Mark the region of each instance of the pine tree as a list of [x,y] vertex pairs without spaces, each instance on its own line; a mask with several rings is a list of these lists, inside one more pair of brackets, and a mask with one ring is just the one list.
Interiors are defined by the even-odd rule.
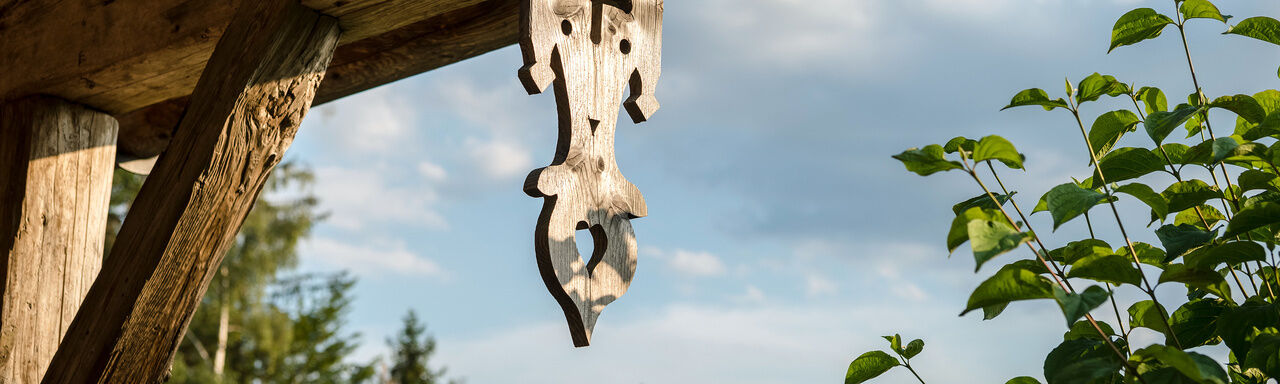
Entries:
[[429,363],[430,356],[435,352],[436,342],[432,336],[426,333],[425,324],[420,323],[419,319],[415,312],[410,310],[403,320],[404,326],[399,334],[394,338],[388,340],[388,345],[393,351],[393,364],[390,370],[390,382],[396,384],[434,384],[441,383],[445,372],[444,368],[434,371],[430,370]]
[[[276,277],[297,264],[296,248],[299,241],[308,235],[314,222],[322,218],[316,213],[318,200],[309,192],[313,176],[303,168],[287,163],[278,166],[269,179],[263,193],[245,220],[191,322],[174,362],[170,383],[225,383],[246,382],[269,383],[356,383],[369,381],[374,371],[371,366],[359,366],[346,362],[356,347],[356,335],[343,334],[342,329],[351,299],[350,291],[356,280],[344,274],[329,276],[303,276],[281,280]],[[132,201],[143,183],[143,177],[117,170],[113,184],[108,233],[108,252]]]

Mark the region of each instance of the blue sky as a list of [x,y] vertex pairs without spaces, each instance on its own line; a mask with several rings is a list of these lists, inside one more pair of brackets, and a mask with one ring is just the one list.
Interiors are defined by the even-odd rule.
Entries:
[[[616,154],[623,173],[645,194],[650,216],[632,222],[642,251],[631,290],[602,314],[590,348],[573,349],[561,312],[539,278],[532,251],[532,232],[542,202],[521,192],[528,171],[549,164],[555,147],[556,115],[551,95],[526,96],[514,73],[521,63],[518,47],[511,47],[312,109],[288,157],[316,170],[316,192],[330,216],[302,247],[302,269],[317,271],[351,270],[360,278],[349,329],[364,334],[361,357],[379,355],[407,309],[417,309],[441,343],[436,361],[471,383],[781,383],[838,382],[852,357],[883,346],[882,334],[926,339],[925,352],[913,362],[926,378],[950,382],[1000,382],[1018,375],[1039,375],[1043,357],[1065,331],[1058,308],[1051,302],[1018,303],[996,321],[957,316],[972,288],[995,269],[975,275],[967,248],[948,259],[943,239],[951,218],[950,205],[978,193],[960,174],[922,178],[904,171],[889,155],[956,136],[1003,135],[1028,154],[1028,174],[1010,173],[1006,180],[1027,205],[1052,186],[1089,171],[1070,115],[1029,110],[997,112],[1016,91],[1037,86],[1060,94],[1063,76],[1076,81],[1095,71],[1162,88],[1175,100],[1193,91],[1175,34],[1106,55],[1112,22],[1128,9],[1143,6],[1171,13],[1172,1],[1100,0],[699,0],[666,2],[663,75],[657,95],[664,107],[646,124],[619,123]],[[1280,50],[1244,38],[1220,35],[1222,24],[1199,20],[1188,28],[1202,83],[1210,95],[1276,89]],[[1227,14],[1280,16],[1275,0],[1222,0],[1219,5]],[[1058,247],[1083,230],[1069,226],[1045,239]],[[912,383],[906,372],[890,372],[879,383]],[[1092,116],[1124,105],[1106,102],[1084,109]],[[1120,145],[1150,145],[1139,134]],[[1146,215],[1134,202],[1127,202],[1132,213]]]

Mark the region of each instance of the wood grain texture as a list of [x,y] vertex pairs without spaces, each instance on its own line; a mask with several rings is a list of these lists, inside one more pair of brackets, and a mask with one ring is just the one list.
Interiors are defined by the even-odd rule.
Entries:
[[[190,94],[240,0],[35,0],[0,2],[0,80],[0,99],[10,99],[31,94],[49,94],[115,114],[131,112],[153,104]],[[303,0],[304,4],[321,13],[338,17],[344,35],[341,45],[373,37],[481,3],[486,0]]]
[[[375,36],[341,45],[336,52],[314,102],[318,105],[365,90],[457,62],[513,44],[517,41],[519,0],[486,0],[463,7]],[[135,157],[145,158],[158,155],[167,145],[189,101],[189,97],[184,96],[151,105],[119,116],[121,126],[120,151]]]
[[7,136],[0,143],[0,211],[0,250],[3,285],[0,297],[0,383],[18,384],[39,383],[62,338],[102,265],[117,129],[116,120],[106,114],[53,98],[33,97],[0,106],[0,130]]
[[[663,0],[526,0],[521,11],[521,44],[525,65],[518,73],[528,92],[537,94],[553,83],[559,117],[559,143],[551,166],[533,171],[525,181],[525,192],[545,200],[535,233],[535,253],[544,282],[564,311],[575,346],[588,346],[596,321],[604,307],[625,293],[631,283],[637,264],[637,246],[630,219],[647,215],[646,203],[638,189],[623,177],[615,161],[614,144],[619,105],[623,103],[636,123],[645,121],[659,108],[654,93],[660,70]],[[584,261],[576,245],[578,230],[588,230],[594,245],[593,255]],[[631,96],[623,102],[623,90],[630,86]]]
[[177,347],[196,308],[227,249],[259,193],[269,172],[282,159],[311,103],[341,35],[335,19],[315,13],[291,0],[263,0],[244,3],[223,35],[192,96],[192,106],[186,112],[170,147],[145,183],[121,229],[101,274],[112,278],[96,280],[52,362],[44,383],[155,383],[163,381]]

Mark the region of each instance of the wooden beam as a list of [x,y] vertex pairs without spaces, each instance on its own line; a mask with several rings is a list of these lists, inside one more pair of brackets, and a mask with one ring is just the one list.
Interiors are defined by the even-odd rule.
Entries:
[[[315,99],[315,106],[368,89],[441,67],[513,44],[517,41],[519,6],[519,0],[488,0],[441,14],[379,35],[348,43],[339,47]],[[118,116],[121,123],[120,151],[134,157],[143,158],[155,156],[165,149],[189,101],[187,95],[161,102]]]
[[[155,0],[65,1],[43,0],[30,1],[0,0],[0,64],[0,100],[30,94],[50,94],[115,114],[126,113],[173,98],[189,95],[240,0]],[[302,0],[303,4],[321,13],[337,17],[344,33],[343,45],[376,36],[457,10],[480,4],[486,0]]]
[[187,110],[170,148],[160,159],[138,195],[102,270],[103,278],[95,281],[51,364],[44,383],[157,383],[163,380],[192,315],[272,168],[280,161],[294,137],[337,46],[340,33],[336,20],[302,7],[293,0],[261,0],[243,3],[219,42],[192,96],[192,107]]
[[39,383],[63,336],[101,266],[115,153],[117,122],[109,115],[53,98],[34,97],[0,106],[0,131],[7,136],[0,144],[0,231],[0,325],[0,382],[14,384]]

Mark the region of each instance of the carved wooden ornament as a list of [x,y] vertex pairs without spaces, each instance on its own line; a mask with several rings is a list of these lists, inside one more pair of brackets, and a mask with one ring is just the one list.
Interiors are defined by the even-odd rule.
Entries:
[[[522,83],[531,94],[540,93],[553,83],[559,118],[559,137],[555,158],[550,166],[532,171],[523,187],[530,196],[545,198],[535,234],[535,252],[543,280],[565,313],[575,347],[587,346],[597,319],[604,307],[625,293],[636,269],[637,245],[629,220],[648,214],[641,192],[623,177],[614,159],[614,140],[620,102],[636,124],[645,121],[659,108],[654,93],[660,72],[663,0],[527,0],[522,6],[520,43],[526,65],[519,72]],[[589,230],[595,249],[587,261],[578,254],[576,231]],[[630,97],[623,102],[622,93],[629,85]]]

